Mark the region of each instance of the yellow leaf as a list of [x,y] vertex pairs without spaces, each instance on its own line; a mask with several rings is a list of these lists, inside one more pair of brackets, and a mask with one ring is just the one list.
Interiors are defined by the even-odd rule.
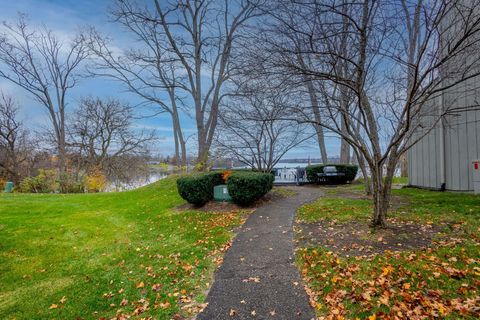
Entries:
[[376,320],[376,315],[375,314],[370,316],[369,316],[368,320]]
[[383,275],[385,275],[385,276],[393,272],[393,270],[394,270],[392,266],[388,265],[389,266],[383,267],[382,271],[383,269]]
[[144,288],[144,286],[145,286],[143,281],[141,282],[136,285],[136,288]]
[[58,305],[56,304],[52,304],[49,309],[57,309],[58,307]]

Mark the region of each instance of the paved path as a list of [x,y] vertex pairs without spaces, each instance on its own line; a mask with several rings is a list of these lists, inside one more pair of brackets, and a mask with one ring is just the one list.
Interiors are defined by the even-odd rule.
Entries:
[[247,220],[234,240],[232,246],[226,254],[222,266],[215,272],[215,280],[207,298],[208,305],[203,312],[197,316],[197,320],[234,319],[264,319],[309,320],[314,318],[314,313],[309,304],[308,297],[304,291],[300,275],[295,265],[293,237],[293,223],[296,209],[303,204],[312,201],[321,195],[321,191],[315,188],[301,187],[296,187],[297,195],[269,203],[257,209]]

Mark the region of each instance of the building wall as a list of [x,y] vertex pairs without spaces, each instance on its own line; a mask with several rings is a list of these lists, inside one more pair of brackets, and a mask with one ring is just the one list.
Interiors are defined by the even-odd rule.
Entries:
[[[473,191],[472,170],[472,161],[480,158],[480,111],[476,105],[480,104],[480,89],[476,88],[480,79],[472,79],[443,94],[443,110],[447,110],[452,107],[465,109],[448,115],[443,119],[444,135],[444,144],[443,153],[445,173],[445,186],[447,190],[466,191]],[[409,165],[409,175],[410,185],[436,189],[441,189],[441,166],[442,148],[440,123],[431,132],[410,149],[408,153]],[[441,101],[437,101],[437,108],[441,106]]]
[[[408,152],[408,169],[409,181],[411,185],[425,187],[423,188],[441,189],[440,166],[439,158],[441,151],[440,146],[441,142],[440,137],[441,131],[439,128],[440,124],[437,124],[435,128],[426,135],[426,131],[417,130],[416,134],[412,138],[416,140],[423,136],[425,136],[415,144]],[[433,113],[439,113],[434,111],[437,107],[437,100],[431,108]],[[425,126],[430,128],[433,124],[431,123]]]
[[[440,110],[449,114],[432,131],[409,150],[408,154],[409,164],[409,176],[410,184],[421,187],[440,189],[444,181],[446,190],[468,191],[473,190],[472,173],[472,161],[480,158],[480,77],[477,76],[451,88],[443,92],[441,97],[432,103],[434,109],[438,116]],[[472,45],[466,47],[462,54],[454,57],[440,68],[440,74],[443,84],[455,83],[458,78],[472,75],[479,74],[480,62],[480,52],[478,43],[470,39]],[[472,14],[469,10],[474,8],[472,21],[478,17],[474,16],[480,13],[480,8],[478,0],[460,0],[451,3],[455,5],[455,9],[448,12],[448,18],[443,19],[440,27],[441,35],[440,48],[441,52],[448,49],[450,44],[455,42],[457,37],[461,37],[465,26],[464,16],[458,13],[458,8],[465,8],[466,12]],[[441,158],[444,158],[444,173],[441,172]],[[443,126],[443,140],[442,136],[442,130],[439,126]],[[421,122],[425,121],[422,116]],[[422,133],[418,132],[417,136]]]

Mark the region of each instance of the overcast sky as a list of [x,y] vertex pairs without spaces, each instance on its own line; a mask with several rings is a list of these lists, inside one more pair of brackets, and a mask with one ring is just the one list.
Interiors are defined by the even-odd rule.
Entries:
[[[0,0],[0,21],[14,22],[18,17],[18,13],[26,13],[32,27],[39,27],[43,25],[54,31],[57,36],[66,38],[71,37],[86,26],[93,26],[116,41],[115,44],[120,47],[126,47],[128,43],[132,41],[127,34],[116,25],[110,22],[107,13],[111,0],[20,0],[12,1]],[[140,104],[142,101],[135,96],[126,92],[121,84],[101,78],[86,78],[75,88],[69,93],[68,108],[74,109],[81,98],[87,96],[116,98],[134,105]],[[30,127],[36,130],[49,124],[46,112],[27,92],[0,78],[0,89],[14,96],[21,106],[21,116]],[[134,122],[137,128],[155,129],[160,139],[155,149],[155,153],[166,155],[173,153],[174,147],[170,119],[165,115],[160,115],[155,117],[142,117]],[[293,150],[286,156],[287,158],[302,157],[310,157],[315,158],[319,157],[318,145],[313,140],[309,147]],[[194,123],[191,119],[185,116],[183,120],[185,134],[191,136],[189,141],[195,141],[194,135],[196,131]],[[337,139],[331,138],[326,140],[330,157],[338,155],[339,143]],[[138,113],[142,116],[148,116],[155,111],[144,107],[138,107]],[[194,151],[194,145],[189,146]]]

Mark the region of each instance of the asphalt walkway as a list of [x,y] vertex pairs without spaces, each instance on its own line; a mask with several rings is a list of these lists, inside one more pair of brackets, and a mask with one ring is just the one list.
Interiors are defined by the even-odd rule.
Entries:
[[307,320],[314,319],[314,312],[309,303],[308,297],[304,290],[300,275],[295,265],[295,260],[293,238],[293,225],[296,209],[303,204],[310,202],[321,196],[321,191],[315,188],[303,187],[295,187],[296,195],[269,203],[257,209],[247,220],[240,230],[224,258],[223,265],[215,272],[215,280],[207,298],[208,306],[197,316],[197,320],[234,319],[285,319],[292,320],[296,319]]

